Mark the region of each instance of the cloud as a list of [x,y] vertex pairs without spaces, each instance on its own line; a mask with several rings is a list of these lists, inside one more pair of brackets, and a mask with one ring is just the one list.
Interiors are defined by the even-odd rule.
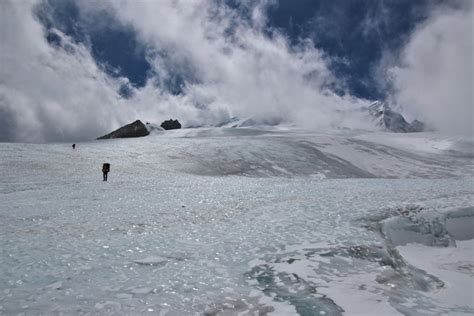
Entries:
[[432,126],[446,133],[461,133],[473,136],[473,70],[473,4],[469,1],[458,1],[456,7],[438,7],[433,10],[429,19],[416,29],[402,52],[400,65],[388,69],[395,90],[392,96],[397,103],[404,108],[405,113],[411,117],[416,117],[424,120]]
[[[57,29],[53,30],[55,38],[54,45],[48,44],[43,26],[32,12],[39,1],[7,1],[0,2],[1,39],[2,47],[0,58],[0,111],[3,121],[11,122],[0,126],[1,140],[35,142],[88,140],[138,118],[145,121],[158,122],[171,117],[179,119],[187,125],[211,124],[220,122],[232,116],[253,117],[257,120],[284,121],[307,127],[322,128],[335,126],[360,127],[367,123],[342,114],[346,110],[365,105],[367,101],[335,95],[328,87],[339,85],[327,67],[326,61],[310,41],[291,47],[285,36],[275,31],[269,36],[261,29],[265,22],[265,7],[272,1],[265,1],[252,7],[250,19],[242,18],[237,11],[220,2],[188,0],[162,1],[77,1],[79,9],[87,14],[103,10],[109,10],[120,23],[133,29],[147,49],[147,59],[153,70],[144,87],[134,88],[128,85],[127,99],[118,93],[129,80],[125,78],[112,78],[103,71],[91,54],[90,49]],[[173,79],[178,70],[182,79],[182,93],[175,95],[164,88],[162,83]]]
[[[236,11],[215,2],[190,1],[156,2],[124,2],[110,1],[110,5],[115,9],[120,20],[133,26],[141,38],[151,46],[173,52],[174,64],[189,63],[192,67],[194,77],[198,78],[197,82],[187,82],[185,93],[188,101],[200,104],[205,103],[207,109],[214,111],[225,109],[232,115],[286,120],[312,127],[326,127],[334,124],[337,111],[361,102],[352,99],[338,96],[331,92],[327,87],[338,82],[327,68],[326,61],[310,41],[296,46],[290,46],[285,36],[275,31],[270,38],[260,30],[264,23],[265,5],[273,2],[266,1],[252,9],[251,20],[242,19]],[[158,56],[152,64],[158,74],[169,73],[168,64],[162,62]]]
[[96,65],[87,48],[75,44],[61,32],[56,32],[67,49],[59,49],[49,45],[45,39],[42,27],[33,15],[32,10],[37,1],[2,1],[0,5],[1,41],[2,47],[0,55],[0,112],[5,121],[8,117],[9,124],[0,124],[1,141],[17,141],[36,142],[87,139],[124,118],[115,108],[120,107],[116,90],[119,83],[107,77]]

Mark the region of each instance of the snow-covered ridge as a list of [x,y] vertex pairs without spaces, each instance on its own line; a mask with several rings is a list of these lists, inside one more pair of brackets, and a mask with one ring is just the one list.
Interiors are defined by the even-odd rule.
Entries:
[[[422,132],[425,128],[424,124],[418,120],[408,123],[402,115],[394,110],[386,103],[379,101],[374,101],[369,106],[346,111],[337,111],[337,115],[339,115],[343,118],[352,117],[357,117],[353,119],[365,122],[365,127],[359,122],[356,127],[347,128],[341,121],[341,125],[331,127],[331,129],[347,130],[354,129],[361,129],[367,131],[373,131],[375,126],[376,129],[392,132],[401,133]],[[233,116],[223,121],[210,126],[203,126],[199,125],[187,126],[188,129],[213,128],[234,128],[264,130],[268,131],[282,129],[295,128],[297,124],[277,118],[259,118],[253,117],[241,118]],[[99,139],[117,138],[138,137],[146,136],[151,133],[156,134],[164,133],[165,129],[157,124],[148,122],[144,125],[139,119],[133,122],[123,126],[118,129],[98,138]],[[317,125],[312,128],[319,128]],[[181,124],[178,123],[180,129]]]
[[377,126],[389,131],[400,133],[401,132],[407,133],[408,132],[422,132],[425,128],[423,123],[417,120],[410,123],[407,122],[403,116],[399,113],[393,110],[387,103],[379,101],[375,101],[368,106],[368,110],[371,115],[375,118],[375,123]]
[[[372,124],[378,128],[386,131],[398,133],[404,133],[421,132],[425,130],[425,126],[422,122],[415,120],[410,123],[399,113],[392,109],[388,103],[380,101],[374,101],[369,106],[354,110],[348,114],[354,115],[354,113],[362,111],[368,113],[367,130],[372,130]],[[228,120],[216,125],[216,127],[227,127],[231,128],[250,127],[277,126],[281,124],[283,120],[258,120],[254,118],[248,118],[242,119],[237,117],[233,117]]]

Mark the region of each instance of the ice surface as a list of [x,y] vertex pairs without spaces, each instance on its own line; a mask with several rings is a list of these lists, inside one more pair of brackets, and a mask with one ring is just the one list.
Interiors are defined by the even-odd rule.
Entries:
[[148,257],[136,260],[134,262],[141,265],[160,265],[165,263],[169,260],[168,259],[163,257],[157,256],[150,256]]
[[[448,139],[450,147],[429,151],[410,145],[412,136],[397,135],[397,145],[389,140],[384,144],[385,133],[358,134],[351,132],[326,133],[297,130],[264,130],[216,128],[173,131],[141,138],[79,143],[74,151],[69,144],[0,144],[0,314],[166,314],[170,315],[217,314],[335,315],[340,314],[472,314],[474,309],[472,297],[473,268],[471,223],[474,192],[472,150],[468,141]],[[108,182],[102,182],[101,165],[106,161],[112,163]],[[441,135],[422,133],[416,137],[444,141]],[[401,242],[396,238],[404,233],[411,236]]]
[[446,308],[446,313],[472,314],[472,309],[474,298],[474,285],[473,281],[474,273],[474,239],[466,241],[458,241],[456,247],[440,248],[427,247],[421,244],[412,244],[398,247],[400,254],[411,264],[433,275],[436,275],[446,283],[442,291],[436,291],[432,293],[433,298],[448,305],[454,307],[451,311]]

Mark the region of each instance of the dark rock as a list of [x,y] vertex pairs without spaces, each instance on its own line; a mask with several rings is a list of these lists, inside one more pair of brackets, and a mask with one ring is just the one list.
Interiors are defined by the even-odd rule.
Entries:
[[136,120],[135,122],[131,123],[120,128],[108,134],[98,138],[96,139],[105,139],[122,138],[141,137],[146,136],[150,133],[149,132],[146,127],[140,120]]
[[179,121],[178,120],[174,120],[170,119],[171,120],[167,120],[161,123],[161,127],[166,130],[179,129],[181,128],[181,125]]
[[394,132],[403,133],[409,132],[410,130],[410,125],[400,113],[395,112],[391,110],[386,110],[383,115],[381,119],[381,120],[386,128]]
[[422,132],[426,130],[425,124],[423,122],[416,120],[414,120],[411,124],[410,128],[410,132]]

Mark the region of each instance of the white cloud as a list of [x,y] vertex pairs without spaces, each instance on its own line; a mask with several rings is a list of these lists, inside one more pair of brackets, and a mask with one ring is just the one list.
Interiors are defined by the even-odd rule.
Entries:
[[[281,118],[311,127],[327,127],[342,121],[336,111],[349,108],[365,102],[336,96],[324,87],[336,81],[328,70],[325,61],[319,51],[310,43],[290,48],[285,37],[277,33],[270,39],[261,32],[260,28],[264,20],[264,5],[256,5],[252,11],[252,21],[245,21],[229,8],[224,6],[215,7],[213,2],[191,1],[153,2],[109,1],[122,21],[132,25],[139,33],[143,41],[156,47],[172,52],[177,62],[184,60],[192,65],[200,82],[187,85],[187,101],[198,103],[205,99],[210,110],[225,108],[233,115],[242,116],[253,116],[259,118]],[[162,74],[170,71],[160,62],[153,62],[157,72]],[[272,3],[264,0],[264,4]]]
[[[1,41],[0,66],[0,111],[8,117],[9,125],[1,127],[1,141],[19,141],[36,142],[86,139],[121,120],[121,114],[114,110],[120,106],[116,92],[118,84],[106,76],[96,65],[85,47],[69,43],[74,52],[69,54],[64,51],[52,48],[46,41],[40,23],[32,16],[32,9],[37,1],[0,1]],[[63,40],[68,43],[69,39],[58,31]]]
[[[29,142],[86,140],[91,139],[138,118],[147,121],[156,122],[173,117],[187,124],[213,124],[233,115],[244,117],[252,116],[257,119],[284,120],[308,127],[324,128],[330,126],[363,126],[361,120],[343,116],[340,112],[366,103],[362,100],[337,96],[325,88],[328,84],[337,84],[320,53],[309,43],[290,48],[285,37],[276,33],[271,39],[263,34],[260,29],[265,20],[265,1],[253,8],[251,21],[244,20],[234,11],[225,6],[208,1],[187,0],[161,1],[83,1],[77,2],[83,12],[105,9],[115,11],[120,21],[136,30],[140,38],[150,49],[150,62],[162,81],[171,73],[177,65],[187,64],[195,80],[188,83],[183,94],[176,96],[153,85],[157,78],[151,78],[145,87],[135,90],[131,99],[120,98],[117,92],[123,80],[109,78],[96,64],[87,48],[72,41],[58,30],[57,34],[71,47],[68,51],[54,48],[46,42],[42,26],[32,13],[36,1],[4,1],[0,2],[1,43],[0,68],[0,123],[1,141],[25,141]],[[152,52],[167,51],[167,60]]]
[[440,130],[447,133],[461,133],[473,135],[473,70],[473,7],[470,1],[459,2],[460,7],[454,8],[441,7],[434,10],[430,18],[414,32],[402,53],[401,66],[390,69],[394,85],[396,89],[394,96],[397,103],[404,107],[406,113],[412,117],[418,117]]

